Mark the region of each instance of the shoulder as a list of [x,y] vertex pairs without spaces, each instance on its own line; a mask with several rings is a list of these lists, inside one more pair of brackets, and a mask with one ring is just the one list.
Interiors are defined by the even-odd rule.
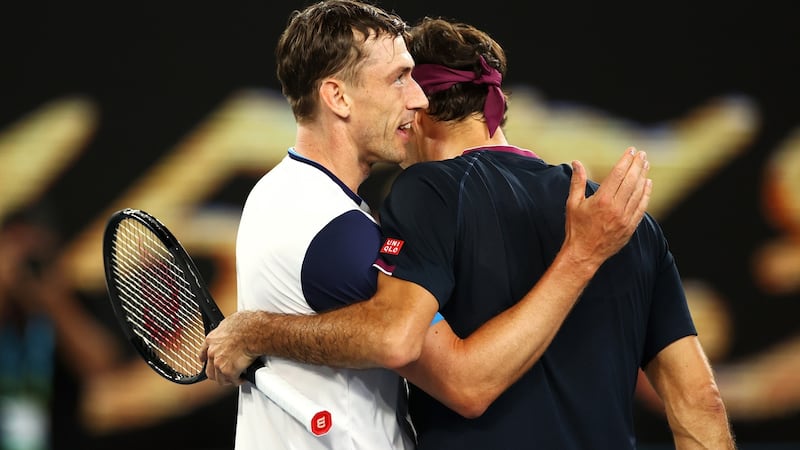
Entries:
[[658,245],[665,242],[666,238],[663,229],[659,223],[651,214],[646,212],[639,224],[635,233],[639,238],[645,242],[649,242],[653,245]]
[[414,164],[404,170],[398,175],[398,179],[407,178],[435,177],[455,173],[459,173],[463,168],[467,166],[467,162],[460,157],[445,160],[422,162]]
[[447,160],[443,161],[437,161],[417,163],[400,172],[394,181],[391,188],[390,195],[397,195],[399,191],[414,193],[420,193],[431,190],[438,190],[452,182],[455,179],[463,172],[461,164],[454,160]]

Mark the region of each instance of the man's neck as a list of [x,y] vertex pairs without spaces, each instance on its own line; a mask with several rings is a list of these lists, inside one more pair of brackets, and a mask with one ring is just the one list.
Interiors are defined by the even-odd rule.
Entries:
[[353,191],[357,192],[360,185],[369,175],[370,167],[359,158],[358,152],[351,143],[337,134],[318,127],[306,125],[298,125],[294,149],[301,155],[318,163],[327,169]]
[[483,121],[476,119],[467,119],[465,121],[453,124],[449,124],[446,136],[441,142],[439,146],[442,159],[447,159],[459,156],[467,149],[479,147],[492,146],[509,145],[501,128],[499,128],[495,131],[494,135],[490,137],[487,127]]

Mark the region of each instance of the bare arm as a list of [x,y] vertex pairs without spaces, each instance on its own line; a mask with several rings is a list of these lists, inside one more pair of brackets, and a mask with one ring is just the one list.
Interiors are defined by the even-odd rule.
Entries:
[[[408,291],[386,290],[386,281],[397,281],[382,275],[378,280],[378,291],[371,299],[317,315],[301,315],[273,313],[262,311],[239,311],[229,316],[207,336],[200,359],[207,360],[207,376],[221,384],[240,384],[239,376],[258,355],[269,355],[287,358],[311,364],[358,368],[376,367],[399,368],[418,358],[427,329],[437,311],[438,303],[419,296],[406,295]],[[407,282],[401,282],[406,287],[417,286]]]
[[696,336],[688,336],[673,343],[660,352],[645,368],[645,373],[656,391],[664,402],[666,415],[672,432],[677,450],[696,449],[734,449],[735,445],[724,405],[717,386],[709,363]]
[[479,417],[492,402],[536,363],[547,348],[585,286],[595,271],[589,265],[576,263],[574,259],[562,252],[532,290],[518,303],[486,323],[464,340],[456,336],[445,320],[440,322],[428,330],[421,357],[398,372],[454,411],[468,418]]
[[[582,165],[576,162],[568,204],[566,240],[551,270],[546,274],[544,287],[537,286],[517,305],[491,321],[463,343],[447,328],[437,325],[438,335],[428,333],[428,326],[439,305],[431,294],[415,284],[383,276],[379,276],[378,291],[372,299],[334,311],[312,316],[284,315],[250,311],[234,313],[206,338],[206,346],[200,357],[208,360],[208,377],[223,384],[240,382],[238,376],[257,355],[266,354],[298,360],[306,363],[355,367],[381,366],[402,371],[420,384],[432,376],[430,388],[443,403],[457,405],[464,400],[448,401],[448,396],[458,391],[459,385],[490,386],[489,403],[536,361],[553,337],[582,290],[605,259],[616,253],[629,239],[645,211],[652,187],[646,176],[648,170],[645,155],[629,148],[594,195],[585,199],[586,174]],[[445,364],[464,375],[446,389],[443,380],[437,380],[437,365]],[[431,357],[417,366],[409,365],[423,353],[423,342],[428,355],[456,350],[446,358]],[[485,358],[489,354],[501,363],[503,371],[497,371]],[[442,340],[425,342],[430,335]],[[538,321],[531,327],[531,317]]]

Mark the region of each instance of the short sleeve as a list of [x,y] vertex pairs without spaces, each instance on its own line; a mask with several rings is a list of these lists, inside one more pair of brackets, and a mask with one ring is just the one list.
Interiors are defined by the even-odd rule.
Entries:
[[352,210],[337,217],[320,230],[310,243],[303,261],[301,277],[304,297],[311,308],[319,312],[371,298],[377,287],[377,272],[372,265],[377,256],[377,250],[380,243],[380,232],[378,226],[358,210]]
[[417,164],[407,169],[397,177],[388,196],[383,203],[379,214],[384,241],[391,240],[399,244],[388,249],[382,248],[380,257],[388,269],[390,275],[418,284],[434,295],[441,307],[446,303],[454,287],[454,261],[456,222],[458,203],[456,193],[450,190],[453,183],[439,182],[445,175],[434,170],[431,165]]
[[673,342],[684,337],[697,334],[690,312],[680,276],[673,254],[669,250],[667,242],[660,228],[652,221],[661,239],[661,246],[659,254],[660,262],[654,286],[645,342],[642,355],[642,367],[646,366],[658,353]]

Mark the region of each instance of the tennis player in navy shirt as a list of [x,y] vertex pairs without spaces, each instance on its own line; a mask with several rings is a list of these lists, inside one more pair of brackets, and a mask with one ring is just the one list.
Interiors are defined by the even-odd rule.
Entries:
[[[470,26],[430,18],[414,28],[408,45],[417,65],[412,74],[429,97],[429,108],[417,116],[419,160],[437,161],[414,164],[399,175],[381,209],[381,226],[386,240],[403,243],[396,251],[381,250],[382,266],[389,275],[420,285],[434,296],[445,319],[456,335],[467,336],[500,312],[512,307],[554,260],[565,237],[563,206],[569,193],[571,170],[567,165],[550,165],[532,153],[496,138],[505,109],[498,107],[500,72],[496,69],[506,67],[502,49],[486,34]],[[629,243],[602,265],[540,359],[478,417],[467,419],[412,383],[409,409],[418,434],[418,449],[636,449],[632,404],[640,366],[645,372],[664,401],[677,448],[733,448],[733,439],[711,369],[698,341],[674,258],[661,228],[651,216],[646,214]],[[483,124],[474,118],[473,101],[484,97]],[[587,196],[595,193],[599,185],[589,182]]]

